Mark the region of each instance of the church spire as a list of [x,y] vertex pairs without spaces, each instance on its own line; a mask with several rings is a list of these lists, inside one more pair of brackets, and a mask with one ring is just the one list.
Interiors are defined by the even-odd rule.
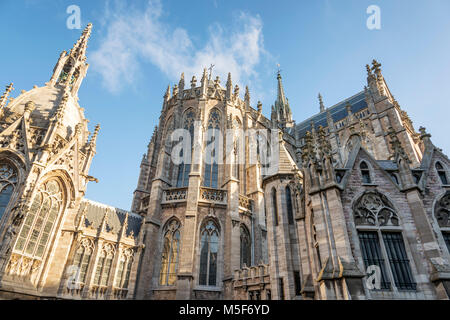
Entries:
[[74,57],[77,60],[86,60],[86,56],[85,55],[87,47],[87,44],[91,34],[92,27],[92,23],[89,23],[83,31],[82,34],[71,50],[70,49],[69,55]]
[[80,37],[69,52],[63,51],[60,55],[58,60],[54,68],[52,76],[47,85],[54,86],[58,84],[69,89],[72,95],[76,96],[82,81],[86,75],[87,70],[89,66],[86,62],[86,53],[87,45],[92,29],[92,25],[90,22],[83,31]]
[[288,100],[285,95],[281,75],[279,70],[277,73],[278,88],[277,89],[277,99],[275,102],[275,110],[277,117],[278,121],[284,126],[291,126],[293,122],[292,119],[292,113],[289,104]]

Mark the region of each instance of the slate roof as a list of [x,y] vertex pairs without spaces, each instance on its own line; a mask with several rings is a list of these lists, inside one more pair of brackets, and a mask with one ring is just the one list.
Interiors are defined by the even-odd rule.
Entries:
[[387,170],[396,170],[398,169],[397,165],[394,161],[390,160],[377,160],[376,162],[379,164],[382,169]]
[[135,238],[139,233],[142,220],[141,216],[137,214],[87,199],[83,199],[79,209],[80,213],[84,212],[85,216],[84,227],[88,227],[98,229],[101,225],[106,213],[108,214],[107,220],[106,231],[109,233],[118,234],[122,227],[126,216],[128,213],[128,227],[125,235],[130,236],[132,232]]
[[[363,109],[367,108],[367,104],[365,98],[365,94],[363,90],[353,96],[338,103],[326,109],[330,111],[332,117],[334,122],[340,121],[348,116],[346,106],[349,102],[351,106],[352,113],[355,113]],[[316,130],[317,130],[319,126],[326,127],[328,126],[327,121],[327,111],[324,111],[313,116],[296,125],[296,129],[299,134],[300,139],[304,137],[307,131],[311,131],[311,121],[314,121],[314,125]]]

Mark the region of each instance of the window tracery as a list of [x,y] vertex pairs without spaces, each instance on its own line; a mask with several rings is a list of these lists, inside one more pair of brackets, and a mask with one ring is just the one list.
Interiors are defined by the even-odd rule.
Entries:
[[55,178],[42,184],[37,192],[24,221],[22,228],[15,246],[15,251],[36,258],[42,258],[46,247],[49,240],[55,223],[59,215],[63,208],[64,198],[60,184]]
[[202,285],[215,286],[217,279],[217,265],[219,242],[219,233],[217,225],[211,220],[208,220],[203,226],[200,234],[201,238],[200,247],[200,263],[199,280],[199,284]]
[[162,285],[174,285],[176,282],[178,259],[180,243],[180,229],[181,227],[179,221],[174,218],[167,226],[164,234],[163,247],[161,259],[161,264],[159,284]]

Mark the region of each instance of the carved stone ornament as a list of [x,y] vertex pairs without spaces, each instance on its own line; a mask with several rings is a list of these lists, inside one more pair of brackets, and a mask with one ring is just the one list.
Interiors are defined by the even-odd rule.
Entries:
[[354,217],[356,225],[389,226],[399,226],[399,219],[392,206],[385,196],[376,191],[372,191],[364,194],[356,203],[353,207]]

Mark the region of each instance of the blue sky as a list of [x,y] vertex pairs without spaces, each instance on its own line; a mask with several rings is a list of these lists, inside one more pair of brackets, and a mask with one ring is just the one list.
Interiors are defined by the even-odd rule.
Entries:
[[[366,83],[365,65],[375,58],[382,63],[383,74],[393,94],[403,109],[408,112],[416,128],[424,125],[432,135],[433,142],[448,154],[450,150],[448,128],[450,92],[448,79],[450,72],[450,0],[415,1],[409,0],[370,1],[360,0],[272,1],[253,0],[239,1],[210,0],[180,1],[170,0],[152,1],[0,0],[0,38],[2,42],[0,53],[0,86],[13,82],[16,89],[11,96],[17,96],[22,89],[29,90],[35,85],[42,86],[49,78],[60,51],[70,49],[82,31],[67,29],[67,6],[74,5],[80,6],[82,27],[92,21],[93,30],[87,54],[90,67],[79,93],[80,104],[84,109],[92,132],[96,123],[102,124],[95,156],[90,173],[99,179],[99,183],[90,183],[87,192],[88,198],[126,209],[130,208],[139,173],[139,165],[159,116],[165,87],[177,83],[181,72],[185,72],[188,84],[194,72],[199,79],[203,68],[215,63],[214,76],[219,75],[224,85],[228,70],[242,88],[249,84],[253,107],[261,99],[265,115],[270,117],[270,107],[276,97],[276,65],[281,64],[284,86],[296,121],[300,122],[319,111],[317,95],[320,91],[327,107],[360,91]],[[378,5],[381,10],[381,30],[369,30],[366,26],[368,5]]]

